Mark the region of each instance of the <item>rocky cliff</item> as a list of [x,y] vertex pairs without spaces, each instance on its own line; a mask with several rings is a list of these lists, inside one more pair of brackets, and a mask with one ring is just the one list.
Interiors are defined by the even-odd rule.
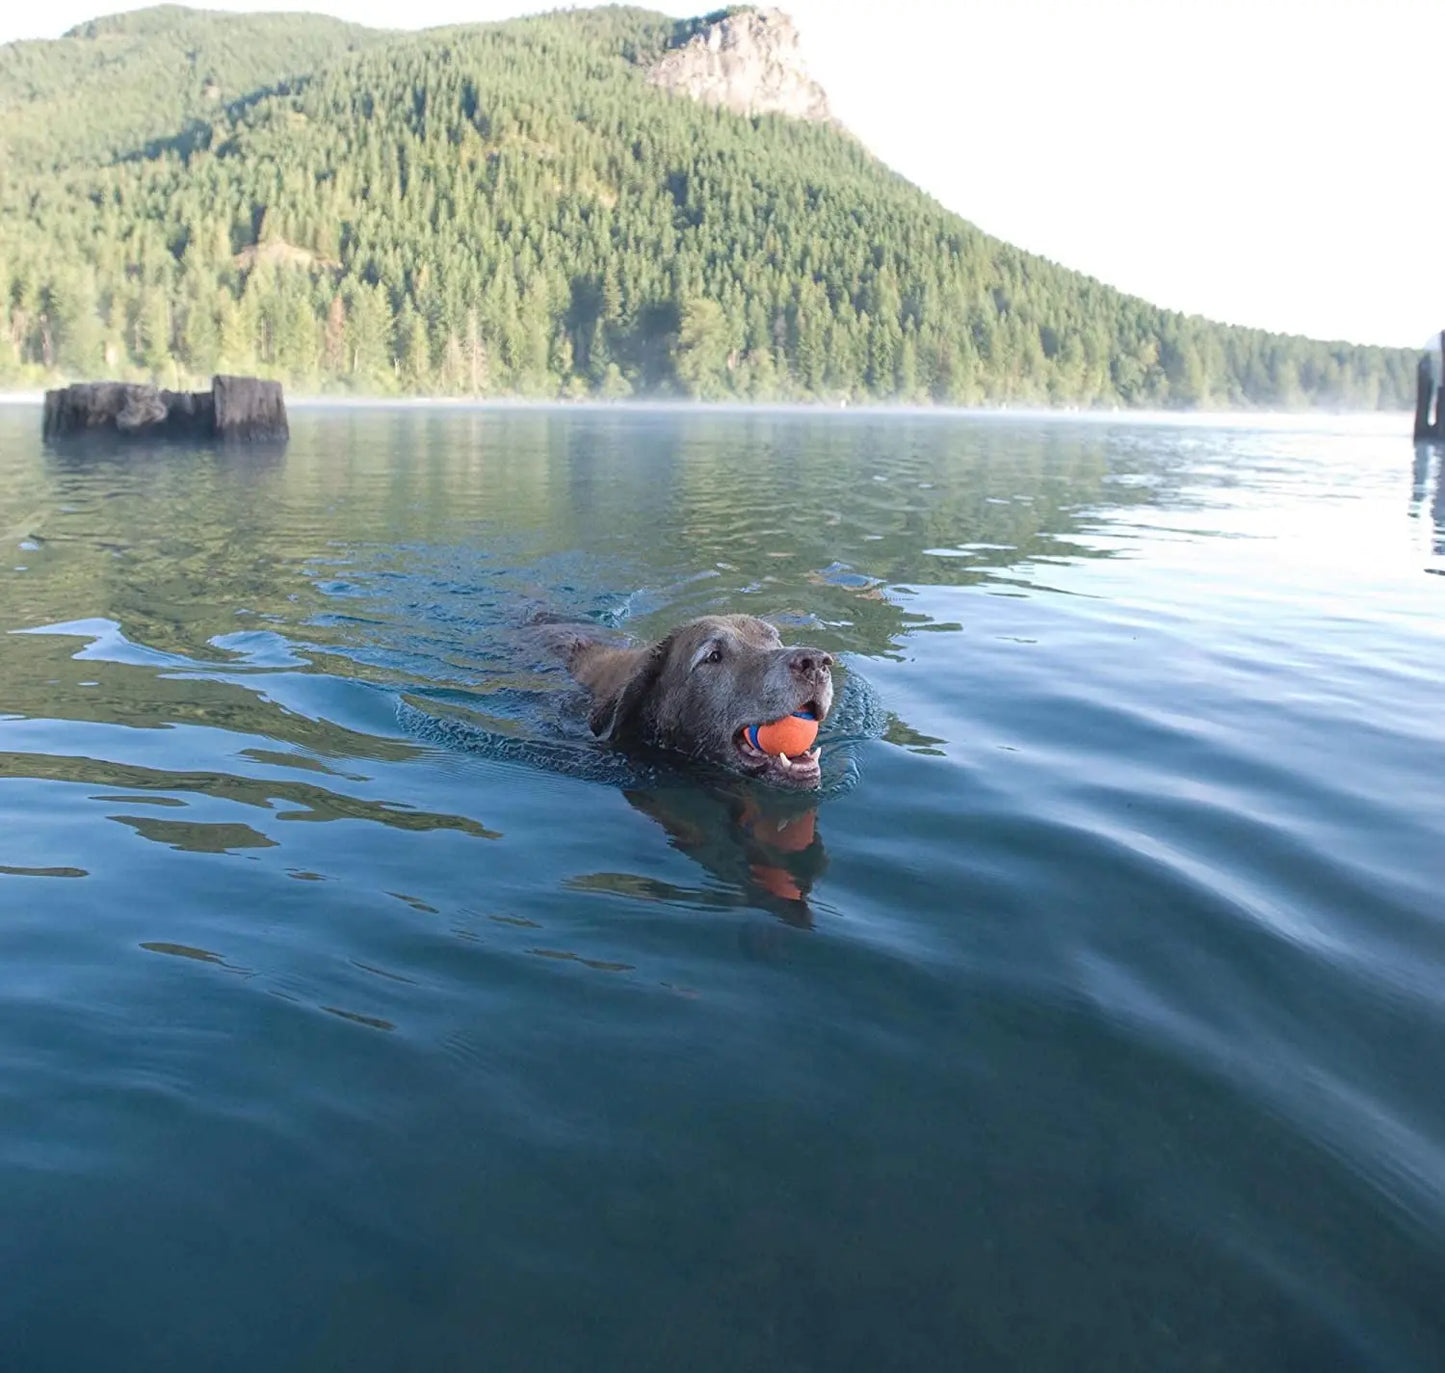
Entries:
[[649,82],[661,88],[746,115],[773,113],[815,122],[830,122],[832,117],[825,91],[808,73],[802,59],[798,32],[791,18],[779,10],[739,8],[704,21],[685,43],[664,55],[648,73]]

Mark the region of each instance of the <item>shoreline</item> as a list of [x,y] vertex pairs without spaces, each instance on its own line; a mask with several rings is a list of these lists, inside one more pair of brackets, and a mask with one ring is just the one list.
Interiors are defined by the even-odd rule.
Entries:
[[[698,401],[658,398],[654,399],[596,400],[531,399],[524,397],[334,396],[314,395],[287,395],[288,410],[429,410],[556,413],[649,414],[779,415],[783,416],[936,419],[991,421],[1025,420],[1046,422],[1119,423],[1197,427],[1262,428],[1340,426],[1367,428],[1378,422],[1383,432],[1393,432],[1393,420],[1410,415],[1410,410],[1259,410],[1237,409],[1203,410],[1106,409],[1033,406],[984,406],[968,407],[895,403],[842,404],[819,401]],[[0,408],[42,407],[44,390],[0,391]]]

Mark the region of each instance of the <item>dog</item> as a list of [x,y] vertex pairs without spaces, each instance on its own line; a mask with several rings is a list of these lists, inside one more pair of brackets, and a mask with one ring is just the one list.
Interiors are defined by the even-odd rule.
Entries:
[[775,626],[749,615],[715,615],[686,622],[652,645],[624,648],[573,630],[558,642],[571,674],[591,694],[590,727],[595,735],[622,748],[661,748],[784,788],[816,789],[821,783],[820,751],[816,747],[796,756],[771,756],[750,742],[747,729],[805,710],[822,723],[833,706],[832,656],[819,648],[785,646]]

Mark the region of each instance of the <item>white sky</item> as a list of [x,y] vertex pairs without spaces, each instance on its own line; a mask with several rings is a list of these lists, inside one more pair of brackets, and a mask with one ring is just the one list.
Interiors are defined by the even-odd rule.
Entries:
[[[843,121],[878,155],[981,228],[1163,305],[1228,321],[1331,338],[1416,346],[1445,325],[1445,0],[781,0],[799,22],[806,57]],[[321,10],[380,28],[491,20],[551,5],[519,0],[322,0],[309,4],[236,1],[210,8]],[[0,40],[50,36],[110,8],[106,0],[55,0],[46,6],[3,5]],[[653,2],[675,15],[706,11],[722,0]]]

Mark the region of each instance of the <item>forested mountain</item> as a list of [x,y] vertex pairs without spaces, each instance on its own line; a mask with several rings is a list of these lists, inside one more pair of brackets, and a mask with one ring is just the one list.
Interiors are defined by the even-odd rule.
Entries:
[[169,140],[185,127],[211,118],[232,104],[354,49],[386,40],[391,35],[317,15],[275,14],[240,17],[167,5],[83,24],[58,42],[18,42],[0,46],[0,140],[7,162],[38,170],[150,151],[149,143]]
[[369,31],[314,16],[231,16],[165,7],[93,22],[56,41],[0,47],[0,319],[0,384],[32,385],[63,375],[150,377],[177,387],[221,369],[275,375],[301,391],[556,396],[667,395],[1197,406],[1406,406],[1413,402],[1415,355],[1236,329],[1164,311],[985,235],[885,168],[844,131],[770,115],[748,117],[693,103],[647,84],[649,64],[699,28],[638,9],[610,8],[401,35]]

